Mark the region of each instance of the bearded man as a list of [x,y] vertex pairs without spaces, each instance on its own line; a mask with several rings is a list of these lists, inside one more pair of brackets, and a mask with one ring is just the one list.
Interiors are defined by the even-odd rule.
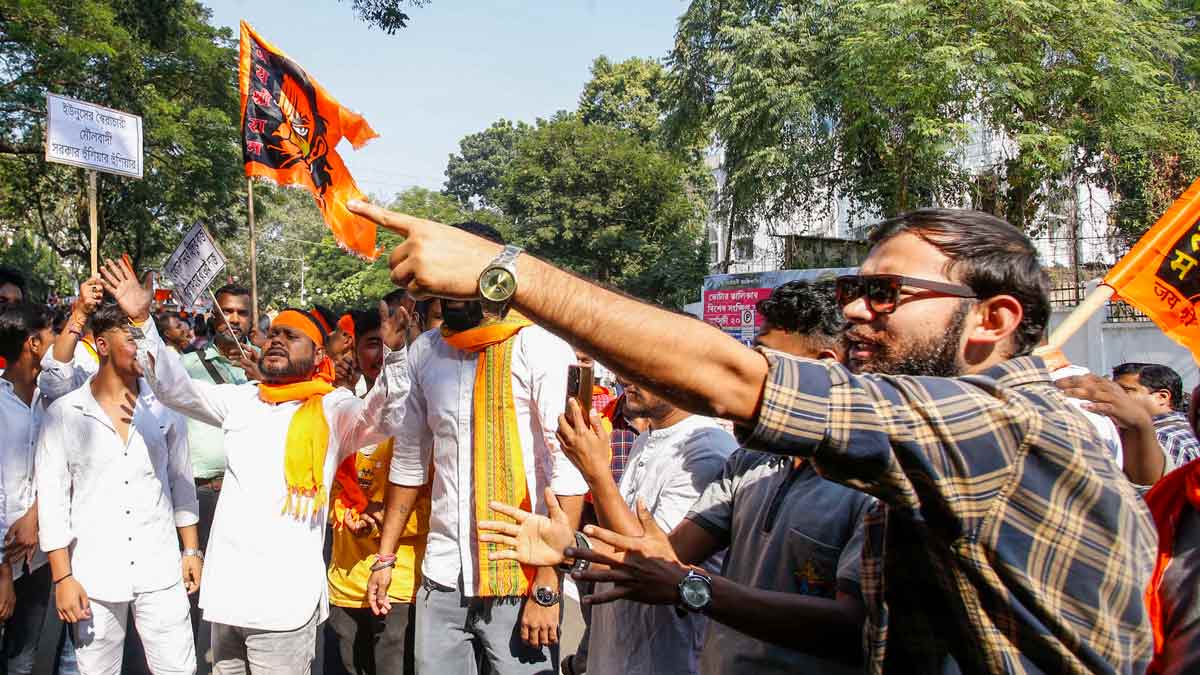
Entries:
[[[836,289],[848,329],[848,357],[857,374],[839,364],[746,349],[712,326],[642,304],[567,274],[529,255],[503,256],[501,247],[434,223],[351,201],[349,208],[406,237],[390,256],[393,280],[415,294],[503,301],[629,379],[647,384],[684,410],[731,419],[745,446],[812,460],[823,476],[876,496],[883,503],[864,522],[861,586],[867,615],[863,654],[868,673],[950,673],[963,672],[1144,673],[1154,644],[1142,593],[1151,576],[1155,550],[1154,523],[1091,425],[1053,384],[1042,359],[1032,355],[1050,319],[1048,280],[1030,240],[1014,226],[987,214],[954,209],[922,209],[880,223],[872,234],[870,251],[856,274],[838,279]],[[613,566],[579,573],[584,580],[613,582],[625,596],[661,557],[644,546],[646,537],[625,537],[618,556],[576,550],[566,554]],[[669,599],[692,611],[720,611],[712,585],[698,572]]]
[[[267,345],[259,363],[264,382],[220,385],[193,379],[157,334],[149,319],[150,295],[141,288],[128,264],[107,263],[104,284],[146,336],[139,341],[139,355],[149,383],[164,405],[223,430],[227,467],[211,530],[200,605],[212,627],[213,672],[223,674],[254,673],[310,673],[317,627],[328,615],[322,545],[327,513],[327,493],[337,466],[343,458],[361,447],[386,439],[382,430],[407,390],[403,351],[387,354],[379,381],[364,400],[331,385],[335,371],[322,346],[326,336],[308,313],[292,309],[281,311],[270,326]],[[400,346],[403,333],[387,315],[380,333],[386,346]]]

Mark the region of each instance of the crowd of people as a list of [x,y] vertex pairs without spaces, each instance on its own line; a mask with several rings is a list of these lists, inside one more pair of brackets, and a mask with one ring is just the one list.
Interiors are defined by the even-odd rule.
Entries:
[[[752,350],[694,318],[656,308],[568,274],[508,244],[492,227],[470,222],[447,226],[353,202],[351,209],[406,237],[389,258],[397,289],[370,308],[285,308],[257,327],[248,291],[225,285],[199,339],[189,316],[159,307],[126,260],[104,262],[66,313],[32,302],[20,272],[0,269],[0,472],[3,506],[0,614],[6,671],[31,674],[40,659],[62,673],[310,673],[322,634],[334,646],[325,673],[754,673],[1197,672],[1200,619],[1200,473],[1196,394],[1188,401],[1179,373],[1161,364],[1126,363],[1104,378],[1041,346],[1050,316],[1048,281],[1029,239],[1004,221],[973,211],[924,209],[879,223],[858,273],[829,280],[783,284],[757,307],[764,321]],[[578,589],[587,630],[574,654],[559,654],[566,579]],[[597,388],[591,401],[568,388],[570,366],[595,360],[617,373],[616,392]]]

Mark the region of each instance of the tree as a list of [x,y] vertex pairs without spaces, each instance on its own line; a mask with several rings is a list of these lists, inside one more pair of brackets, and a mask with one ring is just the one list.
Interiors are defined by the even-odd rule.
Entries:
[[540,126],[519,143],[495,197],[505,213],[512,218],[516,240],[532,252],[566,268],[639,297],[676,308],[696,299],[705,268],[702,228],[704,213],[687,191],[684,163],[627,131],[568,118]]
[[429,0],[351,0],[351,4],[358,18],[392,35],[398,30],[407,27],[407,23],[410,19],[409,15],[402,10],[405,6],[420,7],[427,5]]
[[219,237],[228,236],[244,218],[240,155],[237,136],[238,96],[235,84],[236,50],[231,32],[208,25],[209,11],[194,0],[33,0],[0,4],[0,60],[4,65],[0,94],[0,220],[22,231],[33,231],[65,261],[83,269],[90,255],[84,171],[43,161],[45,93],[65,94],[143,116],[146,176],[141,180],[99,174],[99,242],[103,257],[128,252],[137,266],[155,266],[173,249],[184,229],[202,221]]
[[579,100],[578,115],[585,124],[601,124],[630,131],[646,142],[659,142],[661,135],[661,124],[666,114],[666,73],[662,65],[654,60],[635,57],[614,64],[604,55],[593,60],[591,68],[592,78],[586,83]]
[[[1180,75],[1195,63],[1197,50],[1177,12],[1155,2],[1036,0],[1016,4],[1002,0],[968,3],[851,1],[827,3],[769,0],[694,0],[680,21],[672,60],[671,89],[676,99],[669,126],[686,132],[709,127],[726,150],[727,200],[748,218],[785,218],[841,193],[865,210],[890,215],[924,205],[973,203],[1004,216],[1018,226],[1034,228],[1049,187],[1069,180],[1104,181],[1120,201],[1122,187],[1110,171],[1131,155],[1162,166],[1176,162],[1195,166],[1197,92],[1182,85]],[[994,132],[1007,146],[1004,161],[976,170],[960,156],[972,132]]]
[[447,177],[443,190],[447,194],[457,198],[462,205],[484,208],[495,208],[493,193],[499,187],[500,181],[512,158],[514,149],[518,142],[532,132],[534,127],[524,122],[513,123],[502,118],[483,131],[466,136],[459,143],[459,153],[450,155],[445,173]]
[[11,267],[20,271],[26,276],[30,300],[44,303],[53,294],[65,297],[73,294],[77,280],[61,265],[53,251],[36,237],[27,232],[6,235],[0,250],[0,265]]

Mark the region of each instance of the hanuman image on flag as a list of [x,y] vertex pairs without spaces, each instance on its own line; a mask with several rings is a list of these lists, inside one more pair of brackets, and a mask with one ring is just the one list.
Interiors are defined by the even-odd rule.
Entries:
[[377,255],[374,224],[348,211],[345,203],[351,199],[364,199],[335,148],[340,139],[346,137],[356,149],[377,135],[361,116],[344,108],[291,59],[258,36],[248,24],[242,21],[239,79],[242,100],[243,156],[247,176],[258,176],[272,180],[278,184],[303,186],[310,191],[339,244],[360,257],[374,259]]

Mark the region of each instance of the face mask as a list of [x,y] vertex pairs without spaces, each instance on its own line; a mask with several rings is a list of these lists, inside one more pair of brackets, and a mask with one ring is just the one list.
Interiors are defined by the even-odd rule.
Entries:
[[477,326],[482,322],[483,316],[482,304],[476,301],[467,303],[461,307],[443,306],[443,322],[451,330],[457,332],[468,330]]

